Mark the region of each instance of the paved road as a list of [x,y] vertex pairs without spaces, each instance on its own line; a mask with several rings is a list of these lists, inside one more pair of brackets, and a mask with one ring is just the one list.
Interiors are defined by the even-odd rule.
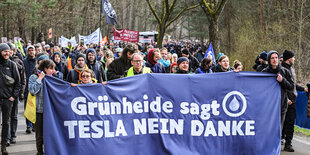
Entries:
[[[23,104],[19,104],[18,124],[17,135],[17,143],[7,147],[8,152],[12,155],[35,155],[36,153],[35,140],[35,135],[34,133],[28,134],[25,133],[26,128],[25,121],[23,114],[24,110],[23,109]],[[281,151],[281,155],[310,155],[310,137],[303,137],[296,135],[295,135],[293,143],[294,149],[295,147],[295,151],[296,152],[292,153]],[[283,146],[282,149],[283,151]]]

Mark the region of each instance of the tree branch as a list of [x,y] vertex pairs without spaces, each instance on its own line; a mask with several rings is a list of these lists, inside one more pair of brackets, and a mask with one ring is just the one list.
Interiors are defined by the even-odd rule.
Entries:
[[220,4],[219,5],[215,11],[216,16],[219,16],[223,10],[226,4],[227,0],[221,0]]
[[162,23],[161,19],[160,19],[152,5],[151,6],[150,0],[146,0],[153,14],[158,22],[158,23]]
[[171,18],[173,19],[169,21],[168,24],[165,25],[165,27],[167,27],[173,22],[179,18],[184,12],[195,8],[199,6],[200,6],[200,4],[196,4],[196,5],[186,8],[182,9],[174,18]]
[[209,5],[206,1],[207,0],[201,0],[202,3],[207,9],[211,16],[212,15],[216,13],[211,9]]

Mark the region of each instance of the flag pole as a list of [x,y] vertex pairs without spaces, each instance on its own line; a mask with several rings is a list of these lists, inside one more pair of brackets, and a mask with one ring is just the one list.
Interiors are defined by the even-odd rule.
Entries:
[[[100,31],[99,36],[100,34],[102,29],[101,30],[102,16],[102,10],[103,12],[102,7],[102,0],[101,0],[100,11],[99,19],[100,17],[99,23],[100,21],[99,25]],[[100,45],[100,36],[99,37],[99,47]]]

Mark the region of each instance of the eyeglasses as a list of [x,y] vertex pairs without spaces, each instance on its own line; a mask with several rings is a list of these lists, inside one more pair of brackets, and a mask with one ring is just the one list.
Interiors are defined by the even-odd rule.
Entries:
[[83,75],[80,77],[85,78],[90,78],[92,76],[88,75]]
[[142,60],[131,60],[135,63],[142,63]]

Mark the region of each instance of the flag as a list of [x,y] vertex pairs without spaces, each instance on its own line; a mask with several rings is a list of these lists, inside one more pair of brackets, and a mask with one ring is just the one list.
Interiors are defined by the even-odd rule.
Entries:
[[214,52],[212,45],[212,44],[211,42],[204,57],[206,57],[210,55],[212,56],[213,63],[214,62],[216,62]]
[[106,20],[108,24],[116,25],[117,23],[117,16],[115,11],[109,1],[110,0],[102,0],[102,4],[101,13],[105,13],[106,17]]
[[99,42],[104,45],[108,42],[107,36],[106,36]]
[[48,38],[51,39],[52,37],[52,28],[49,28],[48,33]]

